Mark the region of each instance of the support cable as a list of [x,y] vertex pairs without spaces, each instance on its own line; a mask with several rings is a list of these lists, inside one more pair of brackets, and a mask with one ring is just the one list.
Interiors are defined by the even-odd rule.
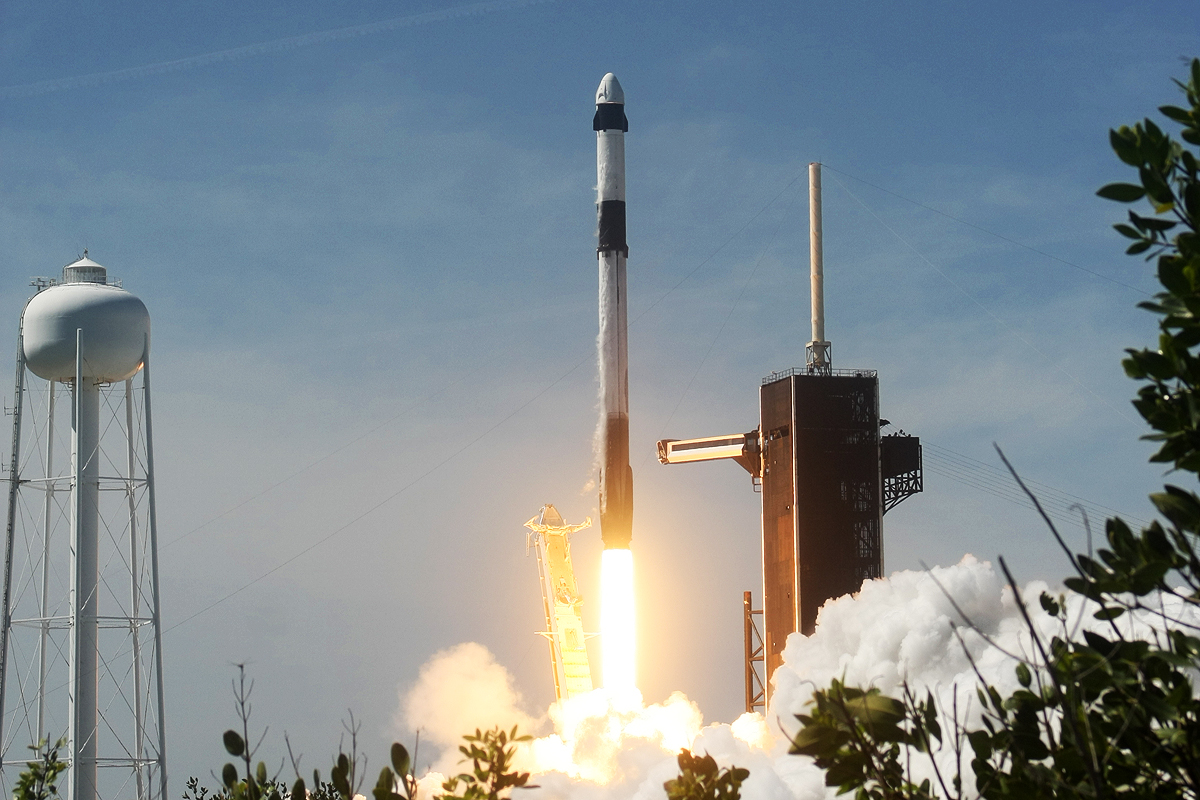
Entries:
[[[885,222],[878,214],[852,192],[835,175],[834,180],[846,193],[860,205],[882,226],[923,262],[972,303],[1022,343],[1052,364],[1050,357],[1035,344],[1001,318],[934,263],[899,233]],[[1073,374],[1060,365],[1054,365],[1054,368],[1061,372],[1079,387],[1097,399],[1120,417],[1133,424],[1138,425],[1137,421],[1115,406],[1108,400],[1089,387]]]
[[937,209],[834,167],[822,162],[823,167],[853,180],[961,224],[987,234],[1003,241],[1091,275],[1111,283],[1134,291],[1148,297],[1154,296],[1150,293],[1140,288],[1034,247]]

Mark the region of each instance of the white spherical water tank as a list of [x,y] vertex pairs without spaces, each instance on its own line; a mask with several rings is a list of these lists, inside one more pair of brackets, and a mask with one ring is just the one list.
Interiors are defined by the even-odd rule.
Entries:
[[47,380],[67,381],[75,378],[77,330],[82,329],[82,374],[99,382],[117,382],[132,377],[140,368],[149,343],[150,321],[148,311],[140,299],[119,287],[107,285],[105,268],[86,257],[64,268],[63,282],[44,289],[28,302],[23,315],[23,348],[27,366],[36,375]]

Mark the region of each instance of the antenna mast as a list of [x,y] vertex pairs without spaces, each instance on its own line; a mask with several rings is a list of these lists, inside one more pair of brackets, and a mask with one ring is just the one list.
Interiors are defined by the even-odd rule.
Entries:
[[823,290],[822,214],[821,205],[821,175],[819,162],[811,162],[809,166],[810,212],[810,273],[811,295],[811,338],[806,347],[806,365],[809,374],[831,374],[831,343],[825,340]]

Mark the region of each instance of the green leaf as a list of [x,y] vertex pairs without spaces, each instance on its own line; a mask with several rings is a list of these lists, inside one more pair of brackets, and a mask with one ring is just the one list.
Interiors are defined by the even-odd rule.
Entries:
[[391,763],[397,775],[401,776],[408,775],[410,770],[410,758],[407,750],[401,743],[393,743],[390,752]]
[[1113,183],[1103,187],[1096,192],[1097,195],[1103,198],[1120,202],[1132,202],[1140,199],[1145,196],[1146,190],[1141,186],[1125,183]]
[[238,773],[236,767],[230,763],[224,765],[222,772],[222,781],[226,787],[231,788],[238,782]]
[[[1173,221],[1151,217],[1140,217],[1139,215],[1136,224],[1140,227],[1152,232],[1164,233],[1176,227],[1177,223]],[[1157,213],[1164,213],[1174,207],[1173,201],[1163,201],[1161,204],[1156,202],[1156,209]]]
[[1018,663],[1016,670],[1016,675],[1020,685],[1027,688],[1031,685],[1032,679],[1031,673],[1028,667],[1025,663]]
[[337,762],[331,771],[331,781],[338,792],[345,800],[351,800],[352,794],[348,778],[349,768],[349,763],[347,757],[343,754],[339,754]]
[[1193,114],[1177,106],[1160,106],[1158,110],[1163,114],[1174,121],[1187,125],[1193,123]]
[[1052,616],[1057,617],[1061,609],[1058,602],[1046,592],[1042,592],[1039,597],[1039,601],[1041,606],[1046,613]]
[[223,735],[223,741],[226,751],[231,755],[235,757],[241,757],[245,749],[245,744],[241,736],[233,730],[227,730]]
[[967,737],[977,758],[985,761],[991,757],[993,751],[992,744],[992,739],[986,731],[980,730],[968,732]]
[[1140,166],[1142,159],[1138,151],[1136,139],[1132,131],[1126,125],[1117,129],[1109,131],[1110,143],[1114,151],[1123,162],[1131,166]]
[[899,701],[881,694],[876,691],[872,691],[855,700],[848,701],[847,706],[853,715],[868,724],[877,725],[893,725],[905,718],[905,710],[903,704]]
[[827,733],[814,726],[804,726],[793,736],[789,754],[816,756],[824,749]]
[[372,791],[372,796],[377,800],[391,800],[395,783],[395,776],[390,768],[384,767],[381,771],[377,782]]

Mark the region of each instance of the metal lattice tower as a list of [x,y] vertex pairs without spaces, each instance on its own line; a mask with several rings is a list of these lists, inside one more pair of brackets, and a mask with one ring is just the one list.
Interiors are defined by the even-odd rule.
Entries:
[[66,798],[77,800],[135,797],[139,800],[167,800],[157,536],[153,473],[148,315],[142,302],[109,280],[103,267],[85,258],[64,268],[63,280],[35,280],[37,291],[22,314],[18,346],[11,458],[7,465],[8,501],[0,647],[0,783],[7,798],[35,743],[65,740],[59,756],[68,762]]

